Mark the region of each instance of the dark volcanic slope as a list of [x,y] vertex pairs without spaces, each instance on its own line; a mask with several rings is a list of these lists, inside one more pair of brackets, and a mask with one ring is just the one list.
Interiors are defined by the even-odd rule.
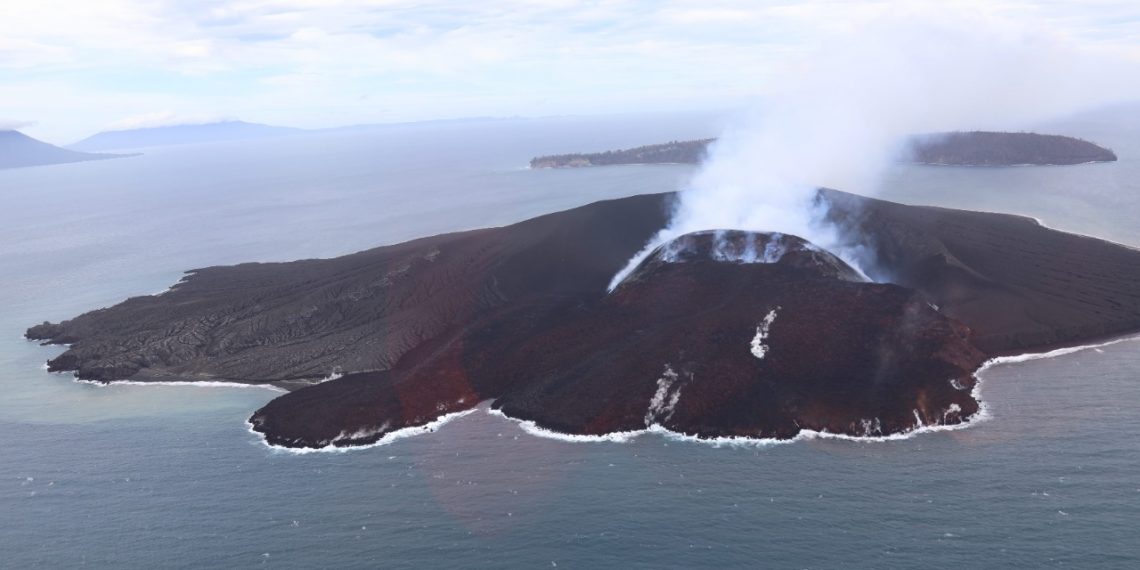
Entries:
[[585,298],[601,296],[611,276],[666,222],[666,208],[662,196],[645,196],[600,203],[500,228],[431,237],[336,258],[285,263],[256,263],[196,270],[164,295],[132,298],[112,308],[91,312],[57,325],[44,324],[29,329],[27,338],[74,345],[49,363],[50,370],[76,370],[80,378],[93,380],[182,378],[264,382],[322,378],[334,372],[389,369],[403,353],[491,309],[535,295],[571,295]]
[[1018,132],[993,132],[975,131],[944,133],[914,137],[910,144],[911,158],[916,162],[935,165],[980,166],[1045,165],[1065,165],[1118,160],[1112,151],[1085,140],[1065,136]]
[[1140,250],[1089,237],[1070,234],[1043,227],[1033,218],[930,207],[916,207],[858,197],[837,191],[824,191],[822,196],[833,204],[832,215],[877,256],[878,278],[921,290],[946,314],[972,327],[978,347],[994,355],[1011,354],[1073,344],[1140,330]]
[[80,152],[65,149],[34,139],[17,131],[7,130],[0,130],[0,169],[47,165],[119,158],[126,155],[99,154]]
[[603,294],[610,278],[666,221],[668,195],[641,196],[599,203],[510,226],[427,238],[334,259],[210,268],[193,272],[171,292],[29,329],[28,338],[73,345],[49,364],[53,370],[76,370],[81,378],[104,381],[177,377],[262,382],[317,379],[339,369],[346,376],[288,393],[257,412],[251,421],[273,443],[297,447],[368,443],[399,427],[419,425],[490,398],[507,413],[560,431],[594,434],[658,424],[690,434],[790,436],[805,427],[854,434],[893,433],[923,424],[960,422],[977,408],[969,393],[973,371],[986,356],[1058,346],[1140,329],[1140,251],[1044,228],[1028,218],[901,205],[826,190],[821,193],[837,223],[863,231],[862,243],[890,268],[893,285],[864,283],[842,261],[791,236],[729,232],[692,234],[660,249],[611,295]]
[[[472,323],[460,334],[406,355],[393,371],[350,376],[280,397],[255,414],[250,422],[274,444],[318,446],[369,443],[392,429],[424,423],[442,413],[463,410],[491,397],[506,414],[563,432],[595,435],[660,425],[675,431],[702,436],[792,437],[802,428],[866,435],[893,433],[924,424],[957,423],[977,410],[971,373],[986,357],[968,342],[968,329],[940,315],[913,291],[898,286],[851,281],[855,273],[842,262],[792,236],[777,237],[784,250],[773,263],[743,263],[710,255],[714,236],[710,233],[684,236],[690,255],[672,256],[663,247],[612,294],[593,304],[567,299],[520,305]],[[738,244],[753,240],[760,251],[773,239],[769,234],[725,233]]]

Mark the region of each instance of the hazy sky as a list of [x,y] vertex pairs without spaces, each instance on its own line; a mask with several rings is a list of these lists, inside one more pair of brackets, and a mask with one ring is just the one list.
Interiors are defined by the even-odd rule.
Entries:
[[[735,107],[795,75],[795,58],[828,38],[856,33],[870,20],[922,5],[916,2],[768,1],[507,0],[503,1],[299,0],[0,0],[0,126],[17,127],[53,142],[68,143],[101,129],[230,118],[296,126],[320,126],[474,116],[538,115]],[[1040,29],[1080,49],[1140,63],[1140,2],[1103,0],[1072,1],[963,1],[957,9],[982,17]]]

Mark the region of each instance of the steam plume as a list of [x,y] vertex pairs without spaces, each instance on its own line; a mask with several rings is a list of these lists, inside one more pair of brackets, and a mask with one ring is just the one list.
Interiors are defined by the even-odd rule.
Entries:
[[1103,54],[1081,53],[1063,38],[1045,30],[979,13],[964,14],[945,8],[917,7],[852,25],[858,30],[821,40],[803,59],[791,62],[778,89],[735,127],[725,132],[711,148],[707,159],[682,192],[670,224],[611,281],[611,290],[655,247],[681,234],[709,229],[734,229],[793,233],[828,249],[858,267],[860,261],[842,248],[836,228],[827,225],[813,202],[817,188],[825,186],[868,195],[876,193],[884,171],[899,158],[902,142],[911,134],[949,130],[1014,129],[1066,112],[1136,94],[1134,75],[1113,68],[1126,63]]

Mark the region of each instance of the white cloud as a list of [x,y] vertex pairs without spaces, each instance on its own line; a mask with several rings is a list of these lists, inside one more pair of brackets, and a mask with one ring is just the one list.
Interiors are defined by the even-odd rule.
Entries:
[[[568,113],[678,106],[716,105],[769,91],[782,80],[791,57],[836,34],[856,32],[865,21],[923,2],[886,2],[711,0],[584,0],[468,2],[433,0],[106,0],[99,2],[41,0],[0,3],[0,67],[8,75],[0,89],[0,107],[19,115],[53,118],[36,128],[74,138],[85,128],[159,108],[182,115],[223,114],[261,121],[312,125],[326,120],[355,121],[400,120],[468,114]],[[1140,9],[1131,2],[1072,2],[1011,0],[955,3],[963,10],[1046,25],[1077,43],[1123,57],[1140,57]],[[61,93],[26,97],[27,91],[41,84],[62,84]],[[123,101],[150,101],[148,106],[121,111],[122,104],[91,105],[117,97]],[[88,121],[62,123],[62,116],[93,115]]]
[[29,121],[10,119],[6,119],[0,116],[0,131],[20,130],[35,125],[36,121]]
[[0,36],[0,68],[21,69],[27,69],[47,65],[55,65],[67,62],[72,59],[70,50],[62,46],[47,44],[28,39],[12,38]]
[[123,130],[181,125],[196,125],[213,123],[233,118],[220,115],[187,115],[176,113],[172,111],[161,111],[135,115],[106,124],[105,130]]

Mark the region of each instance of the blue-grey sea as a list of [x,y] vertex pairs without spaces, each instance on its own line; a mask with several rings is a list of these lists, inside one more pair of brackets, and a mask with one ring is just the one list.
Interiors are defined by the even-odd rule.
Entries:
[[[0,567],[274,568],[1140,568],[1140,341],[1127,341],[1062,356],[988,368],[981,392],[992,417],[968,429],[879,443],[815,440],[767,446],[717,447],[647,435],[626,443],[575,443],[532,437],[512,422],[482,413],[470,414],[431,433],[364,450],[297,455],[270,450],[245,428],[246,417],[277,394],[262,388],[85,385],[44,371],[43,362],[61,351],[21,340],[24,328],[165,289],[189,268],[249,261],[327,257],[446,231],[505,224],[601,199],[679,189],[693,170],[685,165],[530,171],[525,166],[533,154],[614,148],[718,134],[720,116],[691,114],[423,124],[263,140],[145,149],[135,158],[0,171]],[[1140,115],[1118,111],[1054,123],[1050,131],[1087,137],[1117,150],[1119,162],[1067,167],[964,168],[900,166],[889,172],[880,196],[898,201],[1027,214],[1055,227],[1140,246]]]

